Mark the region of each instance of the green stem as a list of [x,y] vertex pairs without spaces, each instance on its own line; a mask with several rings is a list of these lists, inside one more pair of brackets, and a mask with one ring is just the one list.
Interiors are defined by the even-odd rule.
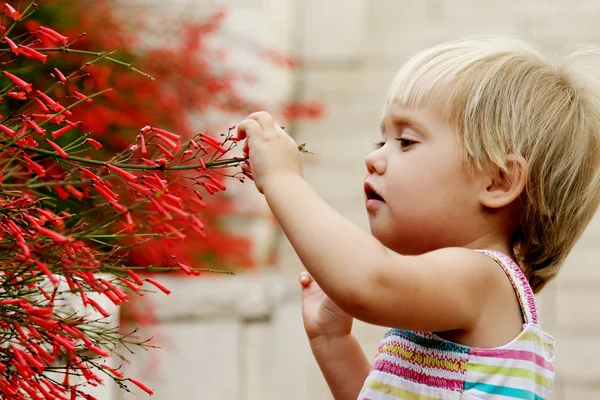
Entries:
[[[68,47],[62,47],[60,48],[36,48],[36,51],[41,52],[63,52],[89,55],[101,57],[106,54],[103,52],[97,52],[81,50],[66,48]],[[138,73],[152,80],[156,80],[154,77],[138,69],[133,67],[133,63],[127,63],[123,61],[107,56],[106,59],[112,62],[122,65],[126,67],[130,70],[134,72]]]

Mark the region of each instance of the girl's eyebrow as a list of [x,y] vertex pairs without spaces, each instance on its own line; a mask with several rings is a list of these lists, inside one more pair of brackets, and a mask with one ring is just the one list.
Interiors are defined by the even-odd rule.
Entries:
[[[399,127],[408,126],[416,130],[420,134],[424,136],[428,136],[428,131],[426,127],[422,123],[415,119],[405,115],[401,116],[392,116],[391,120],[394,126]],[[385,118],[381,120],[380,129],[382,133],[386,133],[386,129],[385,124],[386,119]]]

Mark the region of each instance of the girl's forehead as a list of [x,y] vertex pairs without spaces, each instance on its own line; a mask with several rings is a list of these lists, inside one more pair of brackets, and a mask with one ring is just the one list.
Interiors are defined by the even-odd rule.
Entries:
[[454,130],[448,119],[448,100],[441,95],[434,98],[437,100],[428,100],[416,105],[410,105],[398,100],[389,102],[384,108],[383,114],[380,123],[381,132],[384,133],[391,129],[398,127],[411,127],[423,136],[430,136],[443,132]]

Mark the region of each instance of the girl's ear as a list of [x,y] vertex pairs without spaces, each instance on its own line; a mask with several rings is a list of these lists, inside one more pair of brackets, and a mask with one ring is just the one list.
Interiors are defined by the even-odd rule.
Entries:
[[522,156],[512,155],[508,155],[505,160],[506,170],[502,170],[498,167],[494,166],[489,172],[486,186],[482,192],[480,200],[481,204],[489,208],[501,208],[510,204],[521,195],[525,187],[527,176],[527,162]]

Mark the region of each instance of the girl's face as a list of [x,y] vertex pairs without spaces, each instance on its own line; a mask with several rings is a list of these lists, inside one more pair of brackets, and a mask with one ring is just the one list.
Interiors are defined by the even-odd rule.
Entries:
[[381,123],[382,141],[376,145],[377,149],[368,155],[366,161],[368,175],[365,181],[365,197],[371,231],[385,246],[401,254],[414,255],[444,247],[465,246],[475,239],[481,218],[482,207],[478,201],[478,194],[484,184],[481,176],[469,177],[464,168],[454,132],[442,119],[443,106],[434,104],[426,109],[409,109],[393,103],[387,111]]

